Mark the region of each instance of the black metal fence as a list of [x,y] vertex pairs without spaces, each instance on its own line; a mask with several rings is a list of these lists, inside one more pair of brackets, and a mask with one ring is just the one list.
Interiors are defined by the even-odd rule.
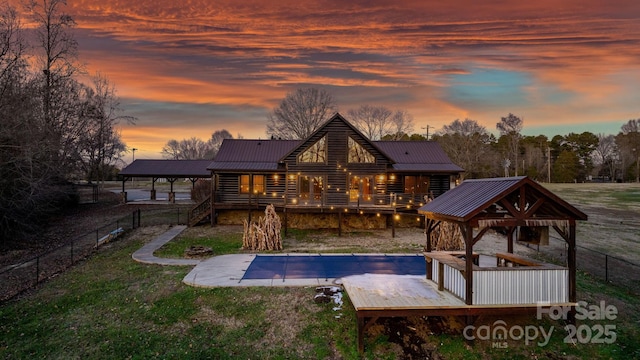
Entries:
[[[632,292],[640,294],[640,264],[637,264],[623,258],[578,245],[576,251],[576,260],[578,270],[586,272],[604,281],[627,289]],[[552,237],[550,246],[540,246],[538,251],[562,263],[566,263],[567,247],[563,239]]]
[[147,210],[135,210],[130,214],[108,224],[92,230],[67,242],[56,248],[15,264],[10,265],[0,269],[0,301],[7,300],[28,289],[35,287],[41,282],[63,271],[83,259],[100,250],[102,245],[118,238],[128,231],[143,225],[147,226],[169,224],[184,224],[187,220],[187,210],[183,208],[173,208],[171,209]]

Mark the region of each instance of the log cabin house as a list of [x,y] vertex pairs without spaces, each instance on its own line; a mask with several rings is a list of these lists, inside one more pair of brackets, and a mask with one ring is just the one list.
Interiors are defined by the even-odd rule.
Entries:
[[451,188],[463,169],[453,163],[435,141],[371,141],[339,114],[336,114],[304,140],[263,140],[225,139],[215,159],[207,168],[211,171],[213,182],[211,197],[197,206],[191,216],[192,224],[210,216],[211,223],[237,223],[253,212],[263,211],[265,206],[272,204],[285,216],[285,227],[302,227],[341,228],[342,223],[369,228],[384,228],[401,214],[415,214],[410,218],[415,222],[418,208],[425,203],[425,199],[439,196]]

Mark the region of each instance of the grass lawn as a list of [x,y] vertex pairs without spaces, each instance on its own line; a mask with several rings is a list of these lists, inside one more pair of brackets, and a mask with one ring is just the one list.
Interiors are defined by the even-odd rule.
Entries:
[[[313,302],[314,288],[229,288],[203,289],[186,286],[182,282],[190,267],[166,267],[136,263],[131,258],[132,253],[166,228],[142,227],[105,246],[99,253],[20,298],[0,305],[0,359],[41,358],[58,359],[107,359],[122,358],[145,359],[155,358],[270,359],[306,358],[313,359],[357,359],[355,313],[346,295],[341,309],[333,310],[335,304],[317,304]],[[553,331],[549,343],[538,347],[538,340],[528,344],[522,339],[499,344],[479,339],[470,347],[459,332],[446,328],[440,333],[430,331],[438,325],[429,319],[381,319],[369,329],[366,339],[364,359],[392,359],[413,356],[447,359],[625,359],[640,358],[640,299],[626,289],[613,286],[578,272],[578,299],[593,304],[605,303],[616,307],[619,313],[615,320],[581,320],[577,339],[593,339],[600,326],[613,325],[616,339],[613,343],[565,343],[564,323],[550,320],[504,318],[510,328],[532,324]],[[226,234],[186,237],[160,250],[156,255],[180,258],[187,245],[213,246],[216,254],[239,252],[242,238]],[[315,238],[306,233],[297,235],[296,242],[301,246]],[[478,324],[495,324],[496,318],[486,318]],[[633,201],[633,194],[620,197]]]

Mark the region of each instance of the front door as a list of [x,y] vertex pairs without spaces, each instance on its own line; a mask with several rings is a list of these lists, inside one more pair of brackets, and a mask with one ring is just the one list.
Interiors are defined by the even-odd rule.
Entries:
[[372,176],[352,176],[350,180],[350,193],[349,191],[350,202],[356,204],[369,203],[373,203],[373,186],[374,182]]
[[301,176],[299,179],[299,195],[301,204],[318,203],[322,201],[323,183],[323,176]]

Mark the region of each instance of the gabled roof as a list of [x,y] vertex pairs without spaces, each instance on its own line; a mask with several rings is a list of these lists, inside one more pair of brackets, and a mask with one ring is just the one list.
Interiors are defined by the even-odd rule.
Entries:
[[380,155],[387,159],[390,163],[394,161],[385,153],[377,147],[375,143],[367,138],[364,134],[348,121],[339,113],[337,113],[329,119],[324,123],[310,135],[305,139],[300,142],[296,147],[292,148],[290,152],[283,156],[283,159],[287,157],[299,149],[303,150],[312,145],[317,139],[317,135],[326,132],[326,128],[332,123],[338,121],[348,127],[359,139],[355,139],[357,140],[368,143],[371,147],[380,153]]
[[442,149],[438,143],[427,141],[374,141],[373,143],[394,161],[393,168],[400,171],[421,171],[458,173],[464,171],[463,169],[453,163]]
[[[456,187],[446,192],[427,204],[418,209],[419,213],[423,214],[432,219],[460,222],[468,222],[472,220],[493,220],[516,219],[524,221],[528,219],[543,220],[565,220],[569,219],[580,220],[586,220],[588,216],[528,177],[506,177],[504,178],[495,178],[466,180]],[[496,212],[497,208],[503,208],[504,212]]]
[[440,146],[435,142],[381,141],[371,141],[337,112],[333,117],[326,122],[305,140],[261,140],[225,139],[222,144],[214,161],[208,164],[207,170],[218,171],[267,171],[278,170],[287,157],[297,151],[301,151],[312,145],[322,135],[327,131],[326,127],[337,121],[341,122],[355,134],[357,141],[366,142],[370,149],[377,152],[388,161],[395,170],[409,172],[427,172],[458,173],[464,170],[451,162]]
[[298,140],[256,140],[234,139],[224,139],[222,144],[214,161],[208,163],[206,169],[215,171],[220,170],[243,170],[266,171],[278,169],[278,164],[283,156],[288,153],[302,141]]
[[182,178],[188,178],[209,177],[211,172],[207,171],[207,166],[212,160],[170,160],[148,159],[137,159],[120,171],[119,175],[123,176],[138,177],[164,177],[171,178],[175,177]]

